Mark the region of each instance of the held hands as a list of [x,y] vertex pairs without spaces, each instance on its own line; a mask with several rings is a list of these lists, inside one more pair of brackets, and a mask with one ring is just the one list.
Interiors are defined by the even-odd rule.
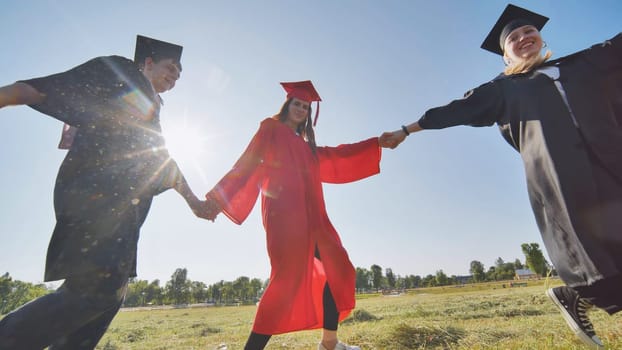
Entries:
[[204,219],[212,221],[214,221],[215,215],[213,215],[211,211],[209,211],[206,205],[206,201],[202,201],[197,198],[194,200],[192,200],[188,202],[189,205],[194,214],[198,217]]
[[206,219],[211,221],[214,222],[214,221],[217,216],[222,210],[221,206],[211,193],[206,194],[206,199],[203,203],[203,209],[206,215]]
[[220,207],[216,201],[208,199],[204,201],[198,200],[191,204],[191,209],[196,216],[200,218],[208,220],[214,222],[215,218],[221,211]]
[[197,217],[208,220],[213,222],[218,214],[222,211],[222,209],[214,197],[209,192],[206,196],[206,200],[203,201],[198,199],[188,186],[183,176],[181,180],[177,182],[175,189],[183,196],[190,208]]
[[379,138],[379,143],[381,147],[394,149],[401,143],[404,141],[407,136],[414,132],[422,130],[417,121],[416,122],[407,126],[402,125],[401,129],[390,132],[386,132],[382,134]]
[[384,132],[379,138],[379,143],[381,147],[395,149],[400,143],[404,141],[407,135],[400,129],[392,132]]

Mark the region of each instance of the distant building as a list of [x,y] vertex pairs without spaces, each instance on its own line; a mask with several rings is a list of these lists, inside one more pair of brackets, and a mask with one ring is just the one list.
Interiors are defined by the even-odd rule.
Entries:
[[462,284],[471,283],[472,281],[472,275],[466,275],[462,276],[455,276],[456,283],[458,284]]
[[529,269],[516,269],[515,271],[515,275],[514,279],[517,280],[523,280],[536,279],[540,277],[535,273]]

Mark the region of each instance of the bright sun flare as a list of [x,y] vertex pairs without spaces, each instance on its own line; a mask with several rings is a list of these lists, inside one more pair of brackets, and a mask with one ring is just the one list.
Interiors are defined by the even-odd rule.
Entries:
[[195,128],[190,128],[186,126],[175,126],[171,125],[166,129],[162,131],[165,138],[167,147],[173,159],[183,162],[185,161],[194,162],[200,161],[202,156],[204,156],[206,136],[199,130]]

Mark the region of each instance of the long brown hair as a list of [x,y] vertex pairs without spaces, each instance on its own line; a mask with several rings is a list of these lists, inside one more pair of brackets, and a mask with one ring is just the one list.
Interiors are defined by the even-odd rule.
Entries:
[[[309,107],[306,122],[298,125],[296,131],[309,145],[314,155],[317,147],[316,145],[315,136],[312,124],[312,109],[310,105]],[[273,117],[281,122],[285,122],[288,116],[289,106],[294,99],[290,98],[285,101],[280,110],[279,113]]]

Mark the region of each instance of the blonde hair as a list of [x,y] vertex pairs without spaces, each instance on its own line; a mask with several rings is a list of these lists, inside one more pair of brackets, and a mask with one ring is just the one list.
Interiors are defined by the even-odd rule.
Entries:
[[510,75],[524,73],[528,72],[538,67],[548,60],[552,56],[552,52],[548,49],[544,55],[536,55],[533,57],[526,60],[521,61],[515,64],[509,64],[504,70],[504,75]]

